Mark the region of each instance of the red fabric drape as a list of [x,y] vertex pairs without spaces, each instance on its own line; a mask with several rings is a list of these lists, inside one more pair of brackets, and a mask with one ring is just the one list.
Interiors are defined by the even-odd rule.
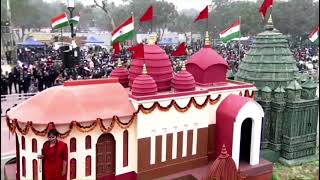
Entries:
[[113,44],[114,54],[120,54],[120,44],[121,43],[117,42]]
[[153,19],[153,6],[150,6],[145,13],[140,19],[140,23],[141,22],[149,21]]
[[206,19],[208,19],[208,6],[206,6],[200,13],[198,16],[194,21],[195,22],[199,20]]
[[172,54],[172,56],[185,56],[186,54],[186,49],[185,42],[182,42]]
[[264,18],[265,18],[267,11],[271,6],[272,8],[273,2],[273,0],[264,0],[264,1],[259,10],[259,11]]
[[133,59],[144,58],[144,45],[141,43],[137,45],[129,48],[128,50],[132,52],[133,52],[133,56],[132,57]]

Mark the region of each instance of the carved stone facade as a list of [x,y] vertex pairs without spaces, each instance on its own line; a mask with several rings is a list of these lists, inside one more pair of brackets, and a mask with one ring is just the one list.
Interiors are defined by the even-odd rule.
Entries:
[[316,138],[317,128],[319,99],[315,96],[316,90],[316,86],[311,79],[301,85],[295,80],[290,83],[286,88],[280,87],[270,92],[268,87],[263,88],[261,93],[263,97],[272,97],[271,99],[267,98],[260,98],[258,101],[264,109],[266,115],[264,119],[264,126],[262,144],[262,148],[271,150],[280,156],[280,162],[289,165],[293,165],[304,161],[315,155],[316,147]]
[[303,74],[298,73],[295,59],[290,51],[286,37],[273,27],[272,17],[270,16],[264,31],[256,36],[256,41],[252,46],[240,64],[238,73],[234,75],[236,80],[254,83],[259,90],[256,99],[264,109],[265,115],[263,123],[261,146],[264,150],[262,154],[268,160],[274,162],[279,160],[285,164],[289,165],[303,162],[309,156],[315,155],[316,145],[316,139],[318,116],[318,99],[316,96],[316,86],[314,82]]

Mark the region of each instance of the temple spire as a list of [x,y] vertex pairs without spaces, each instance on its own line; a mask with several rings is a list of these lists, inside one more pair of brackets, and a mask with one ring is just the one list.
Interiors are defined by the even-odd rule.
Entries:
[[182,61],[182,64],[181,71],[186,71],[186,66],[185,61]]
[[147,71],[146,64],[143,64],[143,68],[142,73],[143,75],[147,75],[148,72]]
[[123,66],[122,63],[121,59],[119,58],[118,57],[117,67],[122,67]]
[[270,14],[267,22],[265,26],[265,30],[270,30],[271,32],[274,28],[272,17],[272,15]]
[[208,46],[210,46],[210,40],[208,31],[206,31],[205,38],[205,47]]

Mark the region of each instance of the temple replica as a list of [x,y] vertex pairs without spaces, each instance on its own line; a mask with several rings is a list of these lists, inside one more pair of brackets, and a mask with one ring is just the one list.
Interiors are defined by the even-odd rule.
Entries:
[[271,180],[273,166],[271,162],[261,159],[260,152],[261,126],[264,115],[262,107],[253,99],[257,89],[253,84],[227,80],[226,75],[228,66],[225,60],[215,51],[210,46],[207,32],[205,47],[189,58],[179,73],[173,72],[171,61],[163,49],[155,45],[143,45],[144,57],[133,59],[129,71],[119,63],[109,79],[68,81],[61,86],[51,87],[7,111],[7,123],[10,131],[16,135],[17,159],[17,179],[42,179],[42,165],[37,156],[41,151],[43,144],[47,139],[48,129],[55,128],[59,131],[61,140],[67,143],[69,151],[68,174],[68,179],[131,180],[172,179],[187,178],[200,179],[255,180]]
[[279,161],[287,165],[294,165],[311,160],[315,160],[318,116],[318,106],[319,100],[316,96],[316,90],[317,86],[313,80],[299,73],[296,65],[296,61],[288,47],[288,43],[284,35],[274,28],[271,15],[265,28],[266,31],[261,33],[256,36],[256,41],[252,46],[246,56],[240,64],[238,73],[234,76],[237,81],[243,81],[255,84],[258,89],[256,100],[260,103],[264,110],[265,114],[263,123],[262,148],[264,149],[263,154],[265,158],[273,162]]

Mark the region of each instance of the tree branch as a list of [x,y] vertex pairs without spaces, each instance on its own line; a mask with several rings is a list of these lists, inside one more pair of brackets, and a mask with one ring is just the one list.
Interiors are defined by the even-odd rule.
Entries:
[[103,0],[102,1],[102,5],[101,5],[96,1],[98,0],[94,0],[95,5],[103,10],[107,15],[110,19],[111,21],[112,28],[115,29],[116,27],[114,21],[110,12],[107,8],[107,3]]

